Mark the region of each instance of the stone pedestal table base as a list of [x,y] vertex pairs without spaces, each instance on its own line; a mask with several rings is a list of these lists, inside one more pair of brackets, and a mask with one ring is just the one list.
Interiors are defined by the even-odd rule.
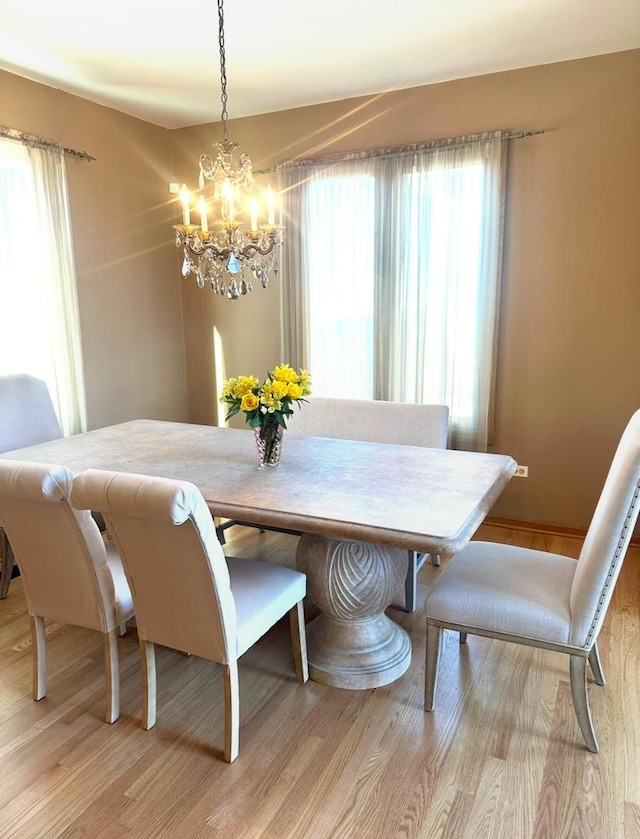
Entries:
[[307,593],[322,612],[307,627],[307,640],[310,676],[315,680],[332,686],[349,689],[367,689],[382,686],[399,678],[408,669],[411,658],[411,643],[407,632],[384,614],[385,608],[391,603],[405,579],[407,566],[407,550],[356,541],[345,541],[306,534],[301,539],[296,554],[296,566],[307,575]]

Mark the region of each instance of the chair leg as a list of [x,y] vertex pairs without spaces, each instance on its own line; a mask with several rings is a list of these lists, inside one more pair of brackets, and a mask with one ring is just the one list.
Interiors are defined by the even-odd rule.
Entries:
[[307,654],[306,636],[306,632],[303,601],[299,601],[289,612],[292,646],[294,661],[294,665],[297,678],[300,683],[305,683],[309,678]]
[[46,694],[46,640],[44,618],[32,614],[30,617],[31,626],[32,648],[33,680],[33,698],[37,701],[43,698]]
[[226,541],[225,532],[225,528],[220,525],[220,519],[214,517],[214,524],[216,531],[217,536],[221,546],[225,545]]
[[142,688],[143,703],[142,714],[142,725],[145,730],[148,730],[154,726],[156,721],[156,701],[157,697],[156,678],[156,668],[155,647],[153,643],[140,639],[139,646],[141,658],[142,672],[142,679],[143,683]]
[[0,600],[5,599],[8,595],[9,586],[11,581],[14,564],[14,555],[5,532],[0,527],[0,553],[3,559],[2,568],[2,572],[0,582]]
[[462,632],[462,630],[459,634],[459,640],[460,644],[466,644],[467,642],[467,632]]
[[109,632],[104,634],[105,674],[106,682],[106,720],[109,724],[115,722],[119,716],[119,673],[118,640],[119,627]]
[[393,603],[394,607],[399,608],[409,613],[415,613],[417,606],[418,572],[426,559],[430,558],[433,566],[440,566],[440,556],[436,554],[427,554],[409,550],[408,555],[407,573],[405,580],[405,600],[404,605]]
[[404,593],[398,591],[395,599],[390,605],[394,608],[404,611],[408,613],[412,613],[416,610],[417,602],[417,576],[419,565],[419,558],[421,555],[412,550],[408,550],[407,555],[407,566],[404,587]]
[[587,659],[581,656],[570,655],[570,681],[574,706],[579,726],[589,751],[597,753],[599,748],[593,727],[590,709],[588,704],[586,671]]
[[606,684],[604,673],[597,643],[596,641],[589,654],[589,663],[595,680],[598,685],[603,686]]
[[411,613],[415,612],[417,604],[417,566],[418,556],[415,551],[409,550],[408,554],[407,571],[405,581],[405,596],[404,611]]
[[231,763],[237,758],[239,751],[239,717],[240,713],[239,698],[239,685],[237,660],[223,665],[224,700],[225,704],[225,733],[224,758],[226,762]]
[[442,628],[431,624],[427,621],[426,634],[426,651],[425,674],[425,702],[424,707],[425,711],[433,711],[434,707],[441,647],[442,632]]

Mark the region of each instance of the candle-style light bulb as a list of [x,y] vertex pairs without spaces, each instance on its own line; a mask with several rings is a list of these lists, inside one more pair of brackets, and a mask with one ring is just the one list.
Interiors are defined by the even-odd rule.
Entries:
[[201,229],[203,233],[209,232],[208,231],[207,203],[205,198],[202,194],[199,199],[198,205],[201,219]]
[[255,197],[251,199],[250,206],[250,217],[251,231],[258,231],[258,202]]
[[269,183],[266,192],[266,198],[268,214],[268,226],[275,226],[275,198],[271,187]]
[[182,204],[183,210],[183,225],[190,225],[190,194],[184,182],[180,191],[180,200]]

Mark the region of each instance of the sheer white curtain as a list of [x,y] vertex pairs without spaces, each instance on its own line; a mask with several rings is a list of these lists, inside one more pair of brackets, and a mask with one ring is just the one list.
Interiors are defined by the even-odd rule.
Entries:
[[80,328],[64,159],[61,151],[28,147],[18,141],[0,138],[0,375],[29,372],[47,383],[64,435],[86,431],[86,416]]
[[283,166],[281,170],[287,238],[283,262],[283,350],[292,363],[312,370],[315,395],[448,404],[451,414],[451,445],[460,448],[486,450],[490,421],[496,327],[498,309],[504,209],[504,143],[499,133],[459,139],[446,146],[385,155],[360,155],[335,163]]

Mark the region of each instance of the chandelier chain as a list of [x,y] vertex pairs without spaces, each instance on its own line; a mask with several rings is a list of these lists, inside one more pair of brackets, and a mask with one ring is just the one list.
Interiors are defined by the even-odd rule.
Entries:
[[221,117],[223,128],[223,139],[226,144],[228,141],[228,133],[227,122],[228,118],[227,107],[227,94],[226,87],[227,83],[226,72],[225,38],[224,33],[224,21],[223,0],[218,0],[219,34],[220,72],[222,112]]

